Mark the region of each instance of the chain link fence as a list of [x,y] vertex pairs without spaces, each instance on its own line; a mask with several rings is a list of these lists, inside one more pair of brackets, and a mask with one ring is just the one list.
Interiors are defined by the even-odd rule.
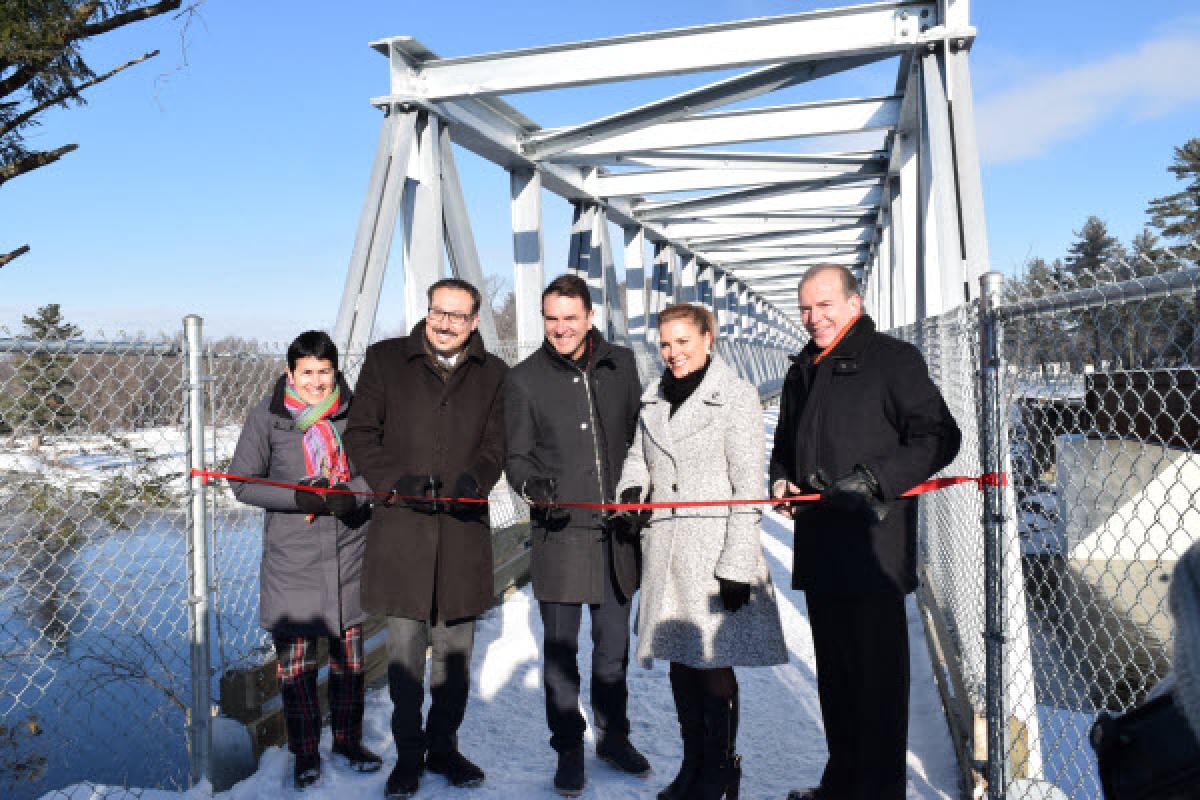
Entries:
[[[992,782],[990,797],[1089,800],[1102,795],[1087,734],[1099,710],[1122,712],[1136,705],[1170,670],[1171,623],[1166,599],[1172,566],[1200,534],[1200,386],[1200,316],[1197,311],[1200,271],[1194,254],[1166,253],[1136,260],[1114,259],[1094,270],[1049,272],[1009,281],[990,307],[973,304],[895,332],[920,346],[964,434],[962,451],[946,473],[978,475],[993,466],[1009,473],[1008,486],[995,490],[996,506],[985,513],[983,492],[936,492],[921,501],[921,539],[924,573],[920,596],[933,649],[941,664],[943,697],[962,763],[983,768]],[[981,358],[981,333],[992,333],[998,359]],[[994,409],[994,435],[986,436],[990,408]],[[985,534],[978,521],[989,516],[996,521]]]
[[81,340],[70,326],[39,327],[37,339],[0,329],[0,597],[0,796],[18,800],[42,795],[69,784],[92,781],[110,785],[184,787],[188,779],[184,730],[189,691],[183,466],[187,447],[181,426],[183,357],[180,340],[120,337]]
[[[189,785],[188,727],[191,699],[189,608],[189,507],[186,349],[183,336],[154,340],[123,335],[82,339],[73,325],[58,324],[18,332],[0,328],[0,635],[0,798],[103,796],[109,786],[128,796],[126,787],[185,788]],[[211,595],[209,672],[216,676],[262,664],[271,656],[268,636],[258,627],[258,566],[261,550],[262,511],[236,503],[224,481],[213,481],[206,492]],[[285,363],[283,346],[239,342],[204,346],[204,461],[217,472],[227,465],[248,411],[270,392]],[[510,529],[528,520],[528,506],[502,482],[490,496],[493,529]],[[517,348],[501,343],[500,354],[515,360]],[[343,366],[355,371],[362,356],[351,356]]]

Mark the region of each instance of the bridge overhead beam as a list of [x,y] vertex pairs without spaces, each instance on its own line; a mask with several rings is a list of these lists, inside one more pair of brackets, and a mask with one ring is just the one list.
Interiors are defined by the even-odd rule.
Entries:
[[889,52],[816,61],[774,65],[736,76],[632,109],[569,128],[545,130],[534,133],[522,148],[530,157],[542,159],[608,138],[662,123],[689,117],[709,109],[741,101],[866,65],[891,56]]
[[900,99],[895,97],[852,99],[713,113],[662,123],[581,146],[570,152],[582,156],[639,152],[664,148],[701,147],[751,142],[834,135],[867,131],[888,131],[894,129],[899,117]]
[[506,94],[792,61],[808,61],[875,53],[895,53],[912,47],[924,38],[920,23],[937,19],[937,3],[906,0],[685,28],[466,57],[439,59],[410,37],[395,37],[372,43],[376,48],[404,61],[406,66],[421,65],[419,77],[393,71],[393,90],[438,99]]
[[687,215],[720,216],[736,216],[769,214],[773,212],[801,211],[820,212],[843,211],[860,216],[872,212],[881,198],[880,186],[855,186],[857,187],[813,190],[774,187],[743,191],[717,197],[657,204],[641,204],[634,209],[634,215],[640,219],[654,221],[676,218]]
[[820,185],[832,181],[849,181],[880,176],[886,173],[886,164],[873,160],[856,164],[827,169],[816,169],[806,166],[793,167],[783,166],[771,171],[756,169],[668,169],[598,175],[586,185],[597,196],[609,198],[728,188],[757,185],[792,184],[797,186]]
[[799,231],[791,230],[767,233],[747,234],[732,236],[714,236],[689,238],[685,239],[689,246],[701,250],[716,248],[726,248],[737,249],[745,247],[809,247],[831,245],[855,246],[870,241],[873,235],[873,226],[846,226],[840,228]]
[[884,150],[819,154],[755,152],[722,150],[718,151],[686,151],[658,150],[638,153],[585,156],[562,154],[552,159],[555,164],[591,167],[639,167],[660,169],[733,170],[777,170],[836,171],[854,168],[873,163],[888,163],[889,154]]
[[790,234],[809,232],[841,231],[873,226],[875,213],[872,209],[856,212],[813,213],[809,215],[793,214],[732,215],[718,218],[696,217],[666,218],[657,222],[658,226],[664,234],[674,239],[687,242],[707,239],[777,233]]

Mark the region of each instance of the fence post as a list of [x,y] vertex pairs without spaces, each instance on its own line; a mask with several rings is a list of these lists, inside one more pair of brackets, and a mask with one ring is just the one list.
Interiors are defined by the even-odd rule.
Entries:
[[[1003,487],[995,483],[984,484],[983,514],[985,573],[985,684],[987,737],[988,741],[986,774],[989,800],[1005,800],[1007,747],[1006,749],[1004,679],[1004,542]],[[1001,329],[996,313],[1004,278],[999,272],[988,272],[981,276],[980,341],[981,418],[980,431],[981,462],[985,474],[998,474],[1004,466],[1001,407],[1002,386]]]
[[[210,597],[207,526],[206,484],[204,479],[192,476],[190,480],[189,535],[188,551],[189,559],[188,615],[190,644],[191,696],[188,725],[188,743],[191,785],[211,780],[212,729],[209,624]],[[187,355],[187,380],[185,386],[185,398],[189,472],[206,468],[204,437],[205,423],[203,352],[203,320],[200,316],[190,315],[183,320]]]

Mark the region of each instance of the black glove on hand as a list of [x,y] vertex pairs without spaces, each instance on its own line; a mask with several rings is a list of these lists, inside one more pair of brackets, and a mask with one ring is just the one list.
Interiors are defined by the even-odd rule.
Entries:
[[439,504],[431,499],[418,499],[435,497],[442,484],[436,476],[430,475],[420,475],[416,476],[405,476],[398,479],[391,490],[392,496],[388,501],[389,506],[399,498],[407,498],[399,501],[413,510],[423,513],[430,514],[437,513],[440,509]]
[[[468,473],[461,473],[455,482],[451,495],[456,498],[469,499],[484,499],[484,493],[477,480],[474,476]],[[455,503],[450,510],[457,519],[478,519],[487,513],[487,505],[483,503]]]
[[[295,489],[294,494],[295,502],[301,512],[311,515],[321,515],[328,511],[324,494],[300,489]],[[329,487],[328,479],[324,477],[308,477],[297,482],[299,485],[325,488]]]
[[[634,511],[627,510],[610,512],[607,518],[606,523],[613,535],[622,540],[635,542],[639,540],[640,534],[649,522],[653,512],[649,510]],[[619,500],[622,504],[640,502],[642,487],[629,487],[621,493]],[[647,494],[644,502],[651,502],[653,488]]]
[[881,522],[886,518],[888,511],[887,505],[883,502],[881,488],[875,476],[864,465],[855,465],[851,472],[835,481],[828,489],[822,491],[822,505],[851,514],[862,516],[875,523]]
[[526,480],[522,487],[522,495],[531,505],[530,509],[531,517],[543,527],[552,530],[560,530],[565,527],[570,520],[570,510],[549,506],[557,500],[557,484],[555,479],[541,476],[535,476]]
[[751,584],[731,580],[718,577],[720,598],[726,610],[732,613],[737,611],[748,602],[752,589]]
[[[352,494],[330,493],[324,495],[325,505],[329,512],[335,516],[341,518],[348,516],[356,510],[358,503],[356,496]],[[330,488],[348,492],[349,488],[346,483],[338,483]]]

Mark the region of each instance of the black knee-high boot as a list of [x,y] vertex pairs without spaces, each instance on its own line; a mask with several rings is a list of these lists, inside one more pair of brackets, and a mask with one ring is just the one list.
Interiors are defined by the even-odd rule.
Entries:
[[736,742],[739,712],[738,692],[735,688],[731,696],[722,696],[706,693],[703,698],[704,735],[702,768],[690,797],[696,800],[738,800],[740,792],[741,760],[736,751]]
[[669,676],[683,743],[683,759],[678,773],[672,782],[657,795],[658,800],[686,800],[691,797],[694,783],[699,775],[703,760],[704,738],[704,721],[703,691],[693,671],[681,665],[672,664]]

